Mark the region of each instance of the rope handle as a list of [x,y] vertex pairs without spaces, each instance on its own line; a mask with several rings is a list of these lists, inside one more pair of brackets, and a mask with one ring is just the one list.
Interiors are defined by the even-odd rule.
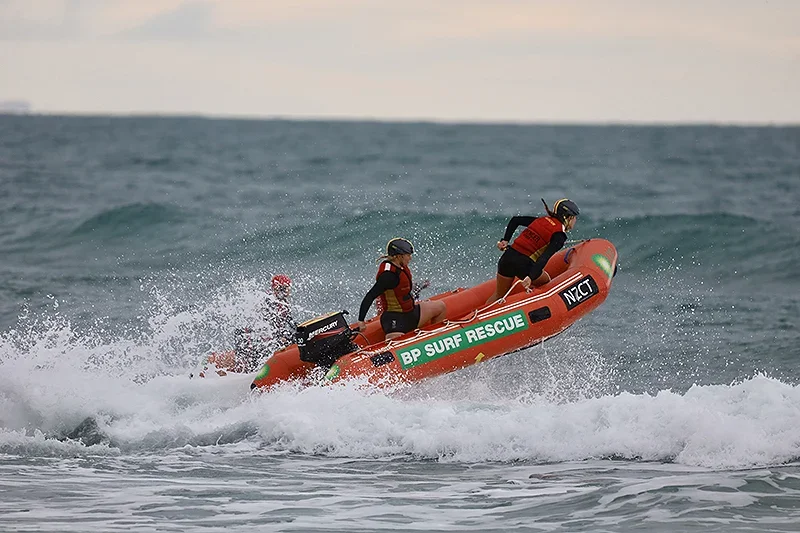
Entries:
[[[448,320],[446,319],[442,322],[442,326],[432,330],[424,331],[418,328],[415,331],[415,335],[409,339],[403,340],[412,340],[420,337],[433,335],[444,329],[452,325],[460,325],[467,324],[475,320],[478,315],[499,303],[505,303],[507,299],[517,285],[522,283],[522,280],[517,279],[508,290],[503,297],[479,309],[474,310],[469,318],[462,320]],[[568,241],[569,244],[575,245],[568,250],[564,257],[565,263],[568,259],[570,254],[574,251],[575,247],[592,239],[582,239],[584,240]],[[394,338],[386,343],[383,351],[390,350],[395,344]],[[359,348],[355,353],[362,353],[370,355],[381,353],[376,351],[367,351]],[[529,293],[534,289],[529,288],[525,291]],[[546,202],[544,207],[548,208]],[[365,335],[363,339],[367,340]]]
[[[404,341],[412,340],[420,337],[431,336],[452,325],[460,325],[467,324],[475,320],[478,315],[499,303],[503,304],[517,285],[522,283],[522,280],[517,279],[512,285],[502,298],[490,303],[479,309],[474,310],[469,318],[462,320],[449,320],[445,319],[440,327],[427,331],[417,328],[413,337],[404,339]],[[381,352],[377,351],[368,351],[361,349],[356,352],[361,354],[374,355],[391,349],[396,344],[394,339],[388,341]],[[525,291],[532,292],[530,288]]]

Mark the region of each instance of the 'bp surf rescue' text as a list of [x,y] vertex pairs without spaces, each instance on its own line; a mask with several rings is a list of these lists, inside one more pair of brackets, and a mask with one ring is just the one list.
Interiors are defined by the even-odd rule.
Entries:
[[407,348],[397,354],[400,360],[402,368],[406,369],[417,366],[461,350],[488,342],[528,328],[528,323],[522,311],[518,311],[503,316],[480,322],[474,325],[449,334],[418,343]]

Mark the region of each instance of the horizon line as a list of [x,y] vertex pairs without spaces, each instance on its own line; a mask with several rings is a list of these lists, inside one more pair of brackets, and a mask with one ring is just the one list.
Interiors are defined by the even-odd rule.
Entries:
[[611,119],[605,120],[535,120],[448,118],[416,117],[403,118],[399,117],[354,116],[338,115],[265,115],[225,114],[186,112],[159,112],[155,111],[137,112],[58,111],[37,111],[32,109],[23,112],[0,109],[0,116],[8,116],[23,117],[27,116],[93,118],[162,118],[166,119],[175,118],[213,120],[281,122],[332,122],[357,123],[414,124],[464,125],[485,126],[581,126],[585,127],[624,126],[635,126],[639,127],[656,126],[688,127],[695,126],[734,127],[800,127],[800,122],[752,121],[720,121],[703,120],[693,121],[665,121],[652,120],[628,121]]

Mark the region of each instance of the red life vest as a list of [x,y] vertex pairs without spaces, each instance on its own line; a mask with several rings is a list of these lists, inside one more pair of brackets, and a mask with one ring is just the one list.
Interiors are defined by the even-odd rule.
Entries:
[[528,256],[535,261],[539,258],[546,249],[554,233],[566,231],[562,222],[554,217],[547,216],[537,218],[527,227],[521,233],[513,242],[510,246],[517,251]]
[[400,267],[388,261],[384,261],[380,266],[375,280],[384,272],[394,272],[398,274],[400,280],[398,286],[393,289],[386,290],[379,296],[377,305],[378,313],[382,313],[387,311],[407,313],[413,310],[415,305],[413,296],[411,295],[412,283],[412,275],[410,270],[406,267]]

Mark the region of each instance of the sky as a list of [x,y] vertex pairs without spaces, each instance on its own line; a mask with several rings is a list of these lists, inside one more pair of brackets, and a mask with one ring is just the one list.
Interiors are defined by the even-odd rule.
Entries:
[[118,0],[0,0],[0,101],[25,100],[40,113],[191,114],[219,116],[548,123],[800,123],[800,0]]

